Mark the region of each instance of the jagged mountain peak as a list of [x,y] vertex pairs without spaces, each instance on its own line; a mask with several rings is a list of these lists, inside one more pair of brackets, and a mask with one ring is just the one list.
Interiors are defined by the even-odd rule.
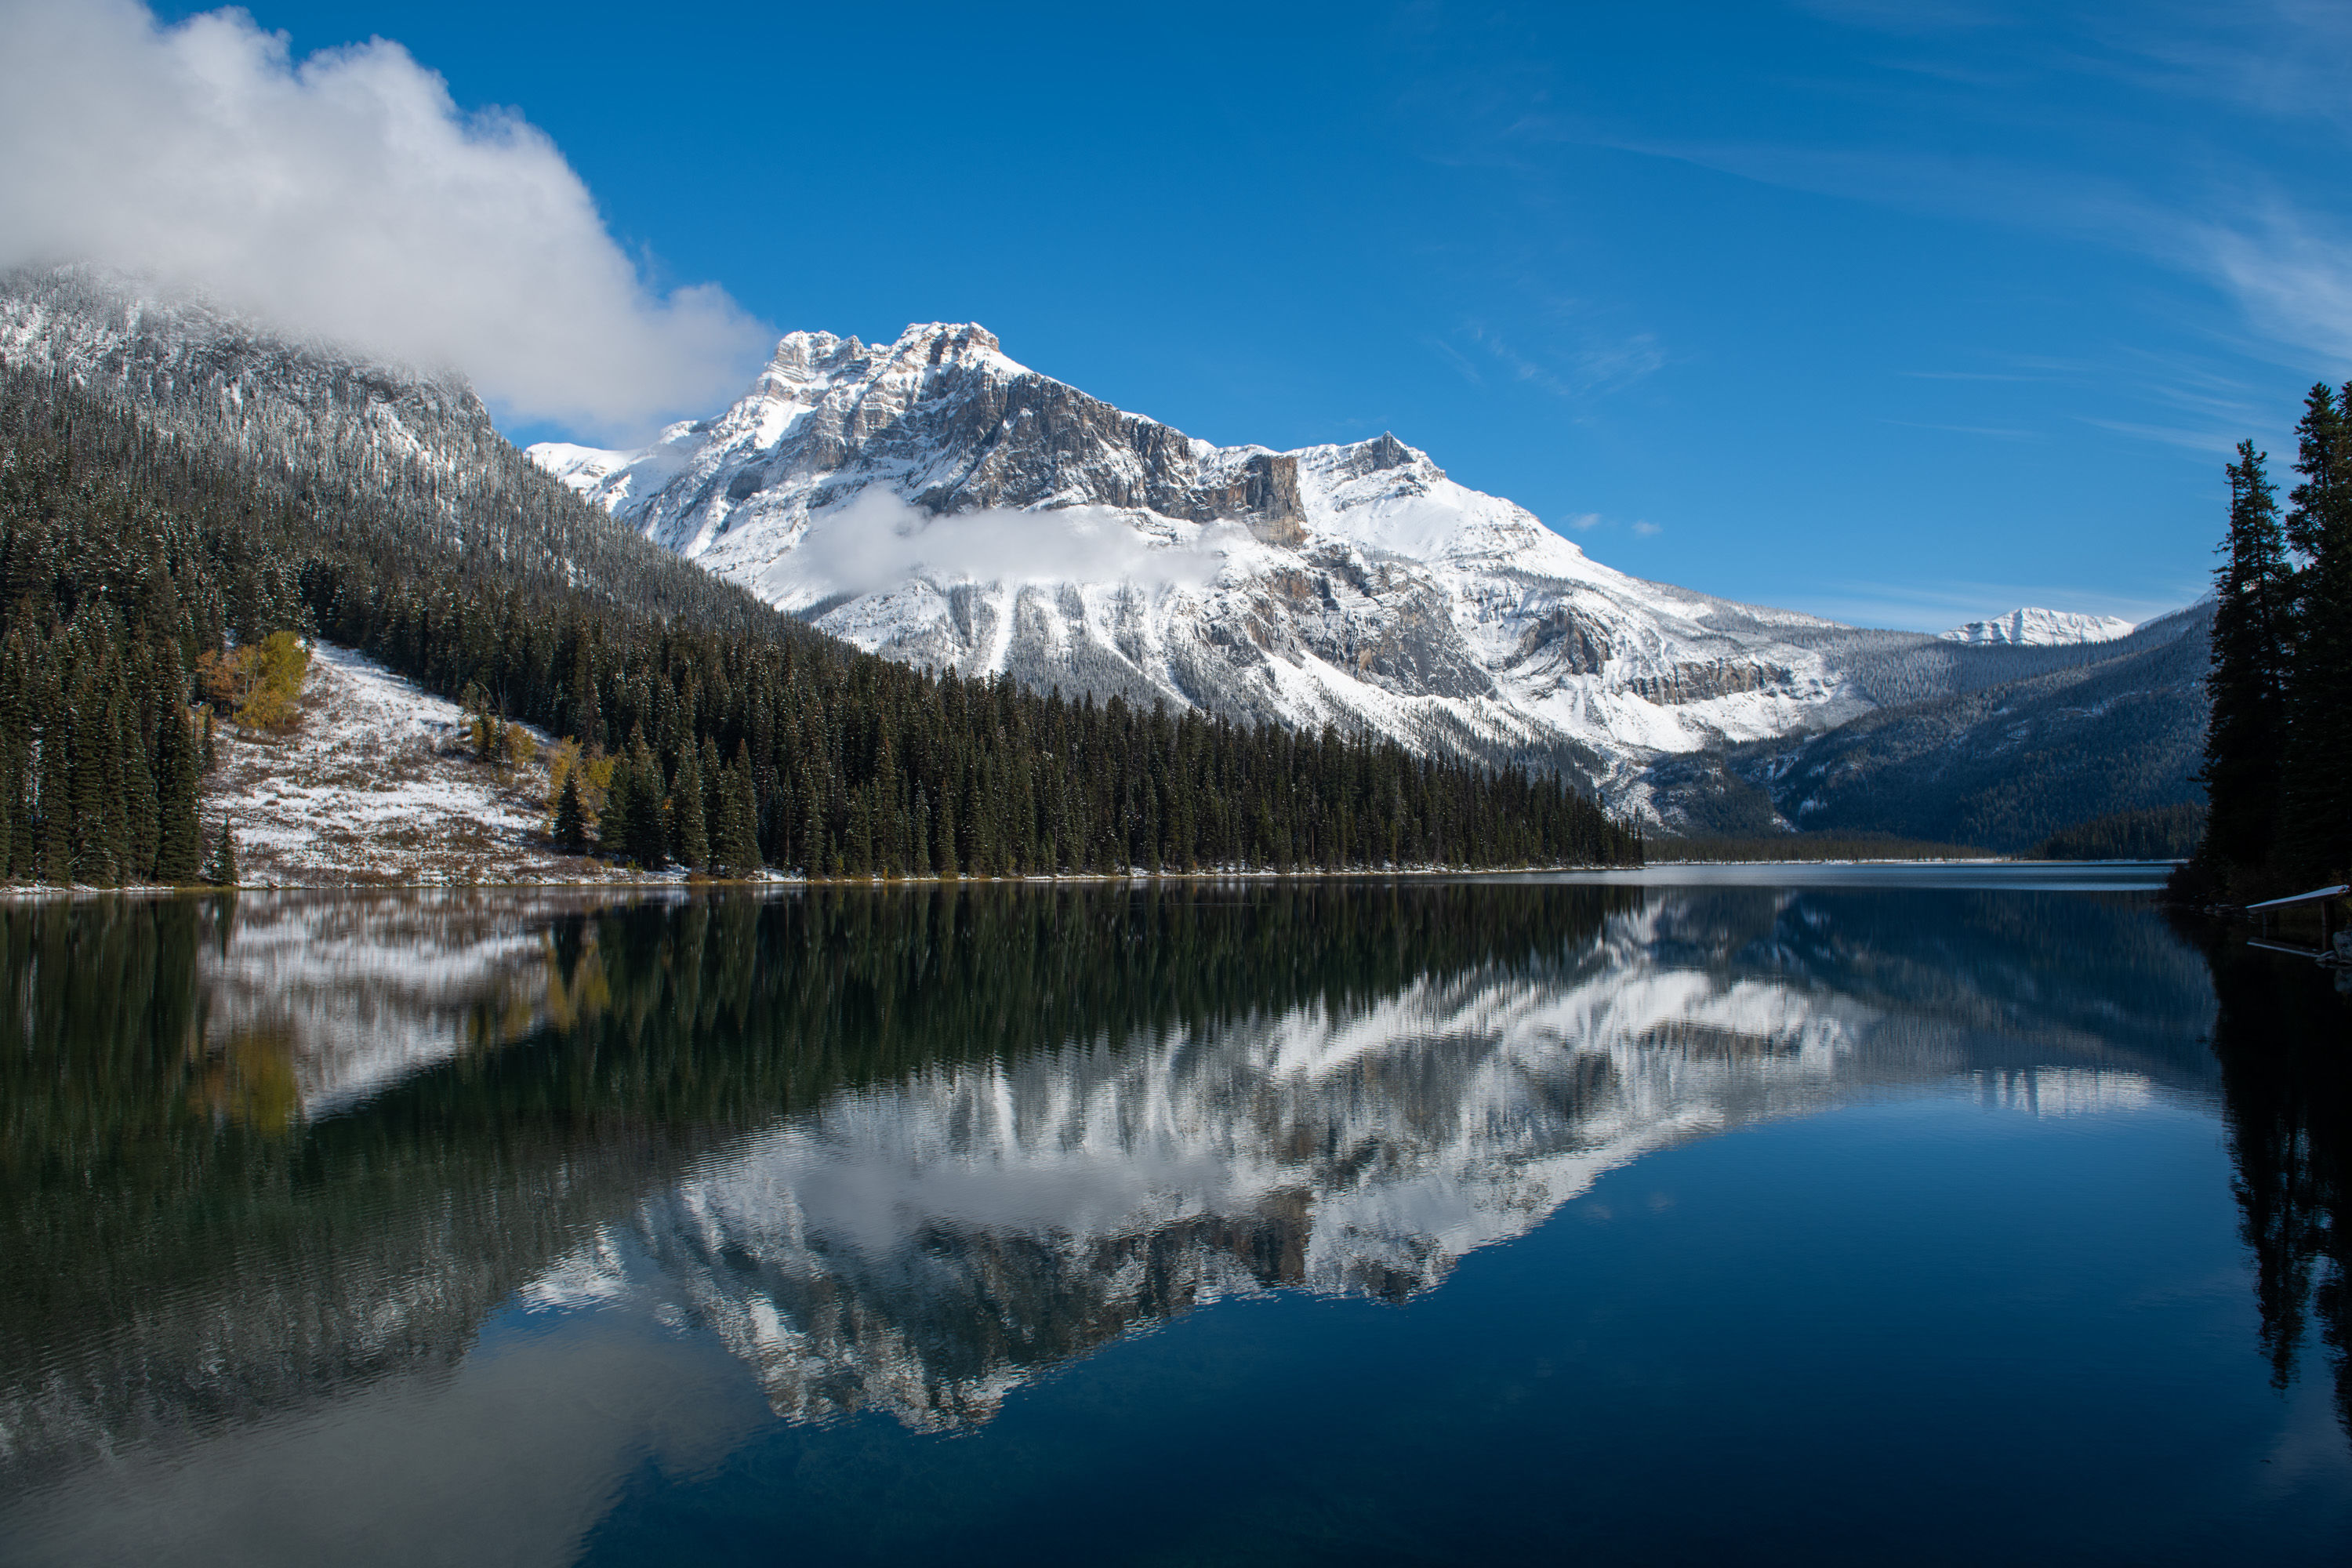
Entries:
[[887,348],[826,333],[790,333],[748,395],[718,418],[678,426],[640,453],[552,446],[532,448],[543,466],[660,542],[864,647],[938,668],[1013,673],[1036,684],[1209,707],[1241,718],[1370,726],[1413,744],[1511,756],[1533,749],[1595,778],[1631,756],[1788,732],[1853,707],[1816,650],[1781,644],[1781,630],[1826,624],[1645,584],[1601,565],[1511,500],[1470,489],[1393,432],[1287,451],[1202,441],[1017,363],[976,323],[912,324]]
[[1866,632],[1642,581],[1599,563],[1510,500],[1469,489],[1394,433],[1289,450],[1202,441],[1016,363],[978,326],[929,322],[878,348],[824,334],[793,334],[752,392],[718,419],[685,426],[640,454],[535,447],[541,463],[664,543],[861,647],[928,668],[1013,676],[1034,686],[1195,707],[1311,730],[1328,722],[1389,734],[1412,748],[1552,764],[1588,779],[1618,808],[1685,826],[1743,802],[1771,826],[1803,818],[1813,802],[1778,799],[1715,768],[1693,784],[1677,755],[1796,741],[1868,713],[2020,677],[2014,649],[1959,647],[1919,633]]

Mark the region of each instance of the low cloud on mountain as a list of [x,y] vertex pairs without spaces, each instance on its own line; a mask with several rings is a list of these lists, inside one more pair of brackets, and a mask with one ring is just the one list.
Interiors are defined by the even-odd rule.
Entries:
[[9,89],[0,96],[0,267],[91,259],[111,264],[296,331],[432,368],[458,368],[508,414],[622,433],[732,392],[770,336],[715,285],[654,291],[604,227],[589,191],[548,137],[509,111],[460,112],[442,78],[383,39],[293,60],[285,36],[262,31],[241,11],[216,11],[166,28],[136,0],[0,0],[0,52],[9,60]]
[[1114,510],[1089,507],[1038,511],[994,510],[933,517],[878,485],[866,488],[842,509],[814,517],[804,540],[772,568],[759,588],[772,598],[863,595],[896,586],[919,574],[939,582],[1121,584],[1130,586],[1206,585],[1225,564],[1215,529],[1188,545],[1155,545]]

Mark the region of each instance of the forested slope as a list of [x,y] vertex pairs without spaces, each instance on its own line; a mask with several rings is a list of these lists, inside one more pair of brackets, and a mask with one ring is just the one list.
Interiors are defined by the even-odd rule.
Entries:
[[938,679],[851,649],[766,608],[578,500],[509,447],[464,390],[275,343],[195,310],[159,331],[132,306],[116,331],[86,330],[106,298],[72,298],[73,275],[11,294],[0,399],[0,796],[10,878],[106,883],[191,878],[196,760],[189,676],[202,654],[291,629],[361,648],[433,689],[538,725],[614,759],[600,821],[580,824],[614,854],[744,873],[762,864],[821,873],[999,873],[1223,866],[1289,868],[1617,861],[1638,857],[1638,842],[1563,782],[1411,755],[1394,744],[1023,692],[1010,682]]
[[[2202,687],[2212,611],[2209,602],[2167,616],[2115,643],[2050,648],[1967,648],[1946,643],[1953,657],[1934,677],[1961,687],[1958,693],[1883,709],[1795,743],[1769,742],[1659,764],[1658,789],[1688,804],[1692,831],[1754,835],[1788,831],[1870,832],[2022,852],[2062,829],[2116,812],[2193,805],[2203,795],[2197,779],[2206,707]],[[1937,650],[1892,647],[1885,668],[1890,685],[1925,680]]]

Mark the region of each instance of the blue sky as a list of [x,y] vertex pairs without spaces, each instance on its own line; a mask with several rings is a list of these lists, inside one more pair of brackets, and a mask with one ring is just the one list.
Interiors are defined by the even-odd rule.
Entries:
[[[714,282],[761,323],[890,337],[910,320],[979,320],[1036,369],[1212,440],[1285,447],[1396,431],[1471,486],[1513,497],[1612,565],[1707,591],[1872,623],[1935,628],[2026,603],[2144,617],[2200,594],[2222,518],[2224,451],[2245,434],[2281,454],[2304,387],[2352,367],[2352,278],[2343,170],[2352,146],[2352,11],[2323,5],[1833,4],[1143,7],[455,6],[257,2],[254,20],[288,35],[294,57],[383,36],[444,77],[461,110],[509,108],[551,138],[655,289]],[[523,439],[559,433],[545,420],[509,419]]]

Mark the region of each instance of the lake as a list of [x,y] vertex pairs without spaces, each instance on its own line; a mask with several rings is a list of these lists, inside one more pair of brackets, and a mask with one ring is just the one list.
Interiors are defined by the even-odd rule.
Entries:
[[11,1563],[2336,1563],[2352,1550],[2351,1003],[2327,971],[2168,919],[2154,900],[2165,867],[1746,867],[1531,878],[824,889],[642,898],[532,891],[24,901],[0,907],[0,1559]]

